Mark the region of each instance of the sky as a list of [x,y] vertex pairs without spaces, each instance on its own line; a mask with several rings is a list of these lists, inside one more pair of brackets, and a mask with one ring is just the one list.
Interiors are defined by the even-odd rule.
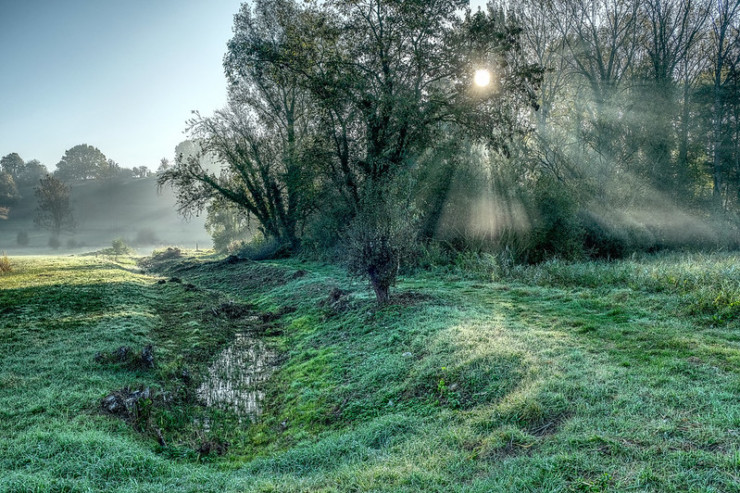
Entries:
[[[0,0],[0,157],[15,151],[25,160],[38,159],[52,171],[68,148],[82,143],[94,146],[123,167],[145,166],[155,170],[161,158],[173,159],[175,146],[186,138],[184,129],[193,109],[207,115],[226,103],[226,83],[221,62],[232,33],[232,22],[242,0]],[[472,1],[474,7],[483,2]]]
[[172,160],[175,146],[184,139],[185,123],[194,109],[209,114],[226,103],[226,84],[221,63],[232,28],[233,15],[239,10],[241,0],[0,0],[0,157],[15,151],[25,160],[38,159],[52,170],[68,148],[84,143],[97,147],[108,157],[125,167],[146,166],[155,170],[163,156]]

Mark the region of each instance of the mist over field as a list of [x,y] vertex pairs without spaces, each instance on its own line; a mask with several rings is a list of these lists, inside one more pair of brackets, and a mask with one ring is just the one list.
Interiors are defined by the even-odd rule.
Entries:
[[[146,254],[165,245],[176,245],[186,248],[210,248],[213,242],[204,227],[205,216],[195,216],[186,219],[177,213],[172,190],[164,189],[158,194],[155,177],[113,180],[108,182],[91,181],[74,184],[70,192],[70,204],[75,223],[74,229],[60,233],[60,245],[55,250],[48,245],[52,233],[34,223],[37,212],[37,201],[32,187],[22,188],[20,192],[21,198],[16,201],[7,220],[0,222],[0,250],[12,255],[39,255],[55,253],[83,253],[109,247],[114,239],[121,239],[141,253]],[[27,233],[28,242],[24,245],[19,244],[17,235]]]

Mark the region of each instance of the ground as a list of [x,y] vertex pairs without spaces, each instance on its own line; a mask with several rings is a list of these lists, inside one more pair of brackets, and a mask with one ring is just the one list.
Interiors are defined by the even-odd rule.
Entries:
[[[672,254],[612,262],[570,264],[559,262],[500,270],[477,258],[454,267],[421,272],[401,278],[390,305],[378,309],[367,286],[332,266],[311,262],[232,262],[211,257],[184,257],[140,264],[129,258],[77,257],[11,257],[13,271],[0,279],[0,491],[740,491],[740,255]],[[261,415],[256,421],[198,403],[193,394],[212,362],[245,330],[274,352],[274,372],[266,383]],[[150,389],[152,398],[141,401],[131,414],[108,413],[100,403],[113,393]],[[141,364],[140,350],[152,344],[156,367]],[[122,345],[132,349],[124,359],[115,355]]]

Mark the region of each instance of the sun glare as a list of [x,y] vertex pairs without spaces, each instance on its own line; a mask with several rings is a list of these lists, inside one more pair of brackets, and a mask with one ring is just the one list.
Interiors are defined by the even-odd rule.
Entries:
[[474,79],[475,84],[480,87],[484,87],[489,85],[491,81],[491,75],[489,71],[485,69],[480,69],[475,72]]

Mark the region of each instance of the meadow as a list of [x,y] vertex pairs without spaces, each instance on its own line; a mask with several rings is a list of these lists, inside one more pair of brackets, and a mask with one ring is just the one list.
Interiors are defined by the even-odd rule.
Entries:
[[[234,261],[204,254],[144,261],[128,257],[10,257],[11,271],[0,278],[0,491],[303,491],[476,492],[503,491],[740,491],[740,255],[732,253],[645,255],[613,262],[568,263],[559,261],[505,268],[485,257],[467,256],[453,266],[432,268],[400,277],[390,304],[378,309],[367,286],[333,265],[296,259],[264,262]],[[274,372],[263,385],[262,414],[253,420],[226,409],[204,406],[194,395],[210,364],[244,331],[274,353]],[[125,418],[105,412],[100,403],[114,391],[149,388],[152,395]],[[152,344],[155,368],[136,363],[140,349]],[[116,359],[116,350],[129,347],[133,356]]]

